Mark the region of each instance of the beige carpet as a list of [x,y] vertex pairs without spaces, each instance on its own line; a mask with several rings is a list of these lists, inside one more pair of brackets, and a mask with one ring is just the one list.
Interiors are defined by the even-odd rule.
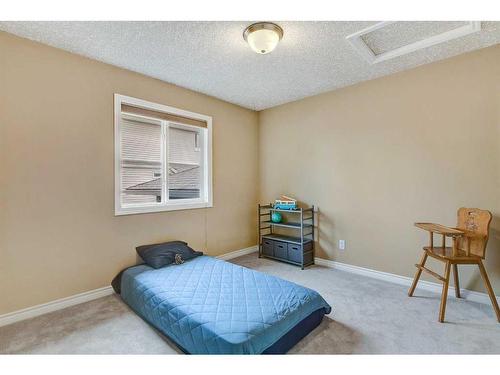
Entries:
[[[332,313],[324,319],[321,325],[294,347],[289,353],[339,354],[354,353],[392,354],[403,353],[415,354],[420,353],[455,353],[500,354],[500,324],[496,322],[491,306],[449,298],[445,325],[436,321],[439,305],[439,296],[417,290],[415,298],[407,298],[405,287],[318,266],[314,266],[302,271],[296,267],[274,261],[261,259],[252,254],[232,260],[233,262],[287,279],[317,290],[333,307]],[[179,353],[174,345],[138,317],[116,296],[110,296],[63,310],[0,328],[0,353],[101,354],[154,354]]]

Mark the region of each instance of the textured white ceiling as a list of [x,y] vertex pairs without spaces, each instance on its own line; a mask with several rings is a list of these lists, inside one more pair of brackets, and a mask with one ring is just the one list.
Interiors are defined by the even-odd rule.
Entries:
[[[275,51],[266,55],[258,55],[251,50],[242,37],[243,30],[252,22],[0,22],[0,29],[11,33],[144,74],[228,101],[251,109],[260,110],[309,96],[400,71],[473,50],[500,43],[500,22],[483,22],[480,32],[374,65],[369,65],[344,38],[370,25],[375,22],[277,22],[284,30],[284,37]],[[369,36],[371,45],[381,50],[404,44],[406,40],[413,41],[453,27],[454,22],[399,22],[392,27]]]

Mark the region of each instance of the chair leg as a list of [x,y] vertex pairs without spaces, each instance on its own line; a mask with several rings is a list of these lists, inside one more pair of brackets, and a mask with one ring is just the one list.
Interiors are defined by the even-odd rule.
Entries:
[[487,291],[491,301],[498,320],[500,323],[500,311],[497,300],[491,285],[484,266],[481,260],[479,260],[478,264],[480,272],[486,287]]
[[448,261],[445,266],[445,273],[443,285],[441,302],[439,314],[439,322],[443,323],[444,321],[446,306],[449,283],[450,273],[451,263]]
[[453,264],[454,286],[455,284],[455,294],[456,298],[460,298],[460,290],[459,281],[458,268],[457,264]]
[[[408,296],[411,297],[412,297],[418,282],[422,272],[423,271],[419,268],[417,268],[417,270],[415,274],[413,282],[408,292]],[[428,256],[426,252],[424,251],[420,262],[419,265],[423,267],[424,266]]]

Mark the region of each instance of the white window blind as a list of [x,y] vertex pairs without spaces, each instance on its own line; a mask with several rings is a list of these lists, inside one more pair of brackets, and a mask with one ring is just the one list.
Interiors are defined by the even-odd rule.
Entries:
[[149,123],[137,117],[134,121],[123,117],[122,126],[122,159],[138,160],[153,163],[161,163],[161,144],[162,140],[161,133],[161,123]]
[[163,184],[162,180],[164,167],[163,154],[163,133],[161,121],[147,121],[137,116],[122,116],[121,131],[121,201],[123,205],[138,204],[150,204],[161,203],[163,200]]

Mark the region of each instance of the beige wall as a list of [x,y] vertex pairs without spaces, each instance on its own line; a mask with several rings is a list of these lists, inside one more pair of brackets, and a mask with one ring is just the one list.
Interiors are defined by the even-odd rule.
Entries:
[[[115,274],[122,268],[135,262],[134,246],[171,239],[184,239],[196,248],[203,249],[208,245],[207,254],[217,255],[256,244],[256,214],[258,166],[256,160],[258,141],[258,114],[252,111],[141,75],[0,32],[0,314],[108,285]],[[114,92],[213,116],[213,134],[214,208],[114,217],[113,98]]]
[[[412,277],[414,266],[420,256],[420,247],[427,242],[427,235],[412,227],[415,221],[431,221],[452,224],[456,221],[456,210],[461,206],[488,208],[494,215],[486,265],[496,293],[500,292],[500,45],[379,79],[276,107],[260,113],[260,200],[266,202],[283,193],[287,193],[309,204],[319,205],[320,212],[318,256],[342,262]],[[479,273],[471,266],[463,266],[462,287],[483,291]],[[346,252],[339,252],[337,245],[339,239],[346,239]],[[442,264],[433,264],[440,271]]]
[[[135,262],[135,245],[180,238],[213,256],[256,244],[255,207],[259,197],[264,203],[285,192],[321,209],[318,256],[370,268],[411,276],[425,236],[411,226],[415,220],[429,220],[453,224],[458,206],[476,206],[490,209],[495,216],[486,265],[497,293],[500,294],[500,71],[500,46],[494,47],[267,110],[259,114],[186,89],[0,32],[0,314],[105,286],[120,269]],[[115,92],[214,116],[214,208],[115,217],[113,203],[113,96]],[[463,275],[463,286],[482,291],[478,273],[470,268]],[[337,239],[347,239],[347,251],[340,253],[336,247]]]

